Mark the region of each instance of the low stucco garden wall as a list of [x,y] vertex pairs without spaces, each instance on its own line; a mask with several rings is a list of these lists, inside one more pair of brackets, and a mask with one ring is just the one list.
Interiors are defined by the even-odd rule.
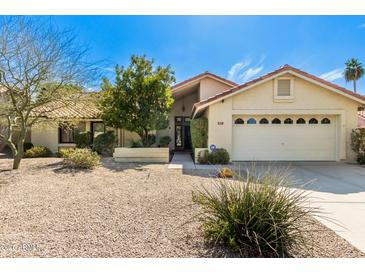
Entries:
[[160,163],[169,163],[169,148],[131,148],[119,147],[115,149],[113,155],[114,160],[118,162],[146,162],[151,163],[149,162]]

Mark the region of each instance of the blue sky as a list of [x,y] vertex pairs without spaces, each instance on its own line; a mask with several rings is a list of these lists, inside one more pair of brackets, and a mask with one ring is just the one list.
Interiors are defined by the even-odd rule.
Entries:
[[[237,82],[241,83],[273,70],[284,64],[289,64],[343,86],[352,89],[352,84],[344,81],[342,75],[345,60],[355,57],[365,64],[365,16],[53,16],[52,21],[61,27],[73,28],[77,31],[82,41],[91,45],[91,55],[95,60],[106,59],[109,65],[104,68],[106,73],[116,64],[127,65],[132,54],[146,54],[149,58],[154,58],[156,63],[162,65],[170,64],[174,70],[178,82],[205,71],[209,71]],[[359,93],[365,94],[365,78],[358,83]]]

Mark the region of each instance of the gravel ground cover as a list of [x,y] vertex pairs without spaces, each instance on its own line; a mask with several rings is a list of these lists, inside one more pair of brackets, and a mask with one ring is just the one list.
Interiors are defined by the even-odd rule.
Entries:
[[[102,166],[90,171],[64,169],[59,158],[43,158],[38,159],[24,159],[19,171],[10,171],[11,159],[0,159],[0,257],[225,257],[235,256],[222,248],[212,246],[205,243],[199,228],[199,224],[192,218],[199,213],[199,208],[192,205],[191,196],[192,191],[203,184],[208,186],[212,181],[207,172],[203,173],[198,171],[187,173],[177,170],[167,169],[167,165],[143,165],[114,163],[111,159],[104,159]],[[317,223],[308,237],[315,247],[310,250],[292,250],[294,257],[361,257],[365,256],[346,241],[327,228]]]

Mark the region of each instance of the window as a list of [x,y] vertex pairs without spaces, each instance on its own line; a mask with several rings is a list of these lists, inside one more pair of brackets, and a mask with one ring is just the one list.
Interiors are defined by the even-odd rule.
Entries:
[[60,125],[59,130],[59,143],[74,143],[75,132],[74,128],[70,127],[66,125]]
[[299,124],[306,124],[306,121],[302,118],[298,118],[300,119],[297,119],[296,123]]
[[290,88],[290,79],[284,79],[282,80],[278,80],[278,86],[277,95],[280,96],[289,96],[291,95]]
[[247,124],[256,124],[256,120],[253,118],[251,118],[247,120]]
[[293,124],[293,120],[290,118],[288,118],[284,120],[284,124]]
[[103,122],[91,122],[92,137],[93,139],[99,135],[105,132],[105,126]]
[[330,124],[331,123],[329,119],[328,118],[324,118],[321,120],[321,124]]
[[235,124],[244,124],[244,120],[240,118],[239,118],[235,120]]
[[266,118],[262,118],[259,122],[261,124],[268,124],[269,122]]
[[281,120],[277,118],[275,118],[272,120],[272,124],[281,124]]
[[309,124],[318,124],[318,120],[314,118],[312,118],[309,120]]

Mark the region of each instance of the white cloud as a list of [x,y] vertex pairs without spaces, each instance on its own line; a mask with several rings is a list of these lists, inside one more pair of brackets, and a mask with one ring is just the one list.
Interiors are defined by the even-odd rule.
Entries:
[[239,79],[243,82],[245,82],[251,79],[262,71],[264,67],[263,66],[259,66],[257,67],[252,67],[244,71],[239,77]]
[[266,59],[266,55],[262,54],[258,61],[255,65],[249,66],[252,64],[252,60],[249,58],[244,59],[244,60],[233,65],[228,72],[227,78],[232,81],[234,81],[240,83],[245,82],[249,80],[261,72],[264,68],[263,63]]
[[331,71],[325,73],[319,76],[321,78],[327,81],[334,81],[343,77],[343,68],[338,68]]
[[238,80],[237,79],[239,74],[242,69],[248,66],[251,62],[249,59],[246,59],[233,65],[228,72],[227,78],[232,81]]

